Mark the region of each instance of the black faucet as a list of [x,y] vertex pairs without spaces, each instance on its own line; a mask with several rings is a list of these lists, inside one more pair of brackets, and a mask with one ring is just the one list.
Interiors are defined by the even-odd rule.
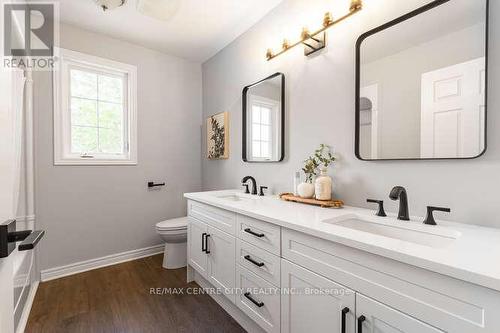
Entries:
[[248,180],[251,180],[252,184],[252,190],[251,194],[253,195],[257,195],[257,184],[255,178],[251,176],[247,176],[242,179],[242,184],[245,185],[245,182],[246,184]]
[[407,193],[405,188],[401,186],[395,186],[391,191],[389,195],[390,199],[395,200],[399,200],[400,201],[398,217],[399,220],[408,221],[410,220],[409,215],[408,200]]

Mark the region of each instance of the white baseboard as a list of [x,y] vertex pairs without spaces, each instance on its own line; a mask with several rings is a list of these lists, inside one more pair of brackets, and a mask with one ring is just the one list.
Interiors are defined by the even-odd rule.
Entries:
[[24,333],[29,317],[29,316],[33,303],[38,288],[39,282],[40,281],[37,281],[32,283],[23,311],[16,330],[16,333]]
[[[226,297],[220,294],[214,293],[208,293],[229,315],[235,319],[245,331],[255,333],[265,333],[265,331],[254,321],[249,317],[233,303]],[[194,280],[200,287],[205,288],[213,288],[215,287],[203,277],[198,272],[194,271]]]
[[121,263],[146,257],[161,253],[164,251],[164,244],[154,246],[125,252],[106,256],[104,257],[83,261],[67,265],[48,269],[41,271],[41,281],[43,282],[83,272],[120,263]]

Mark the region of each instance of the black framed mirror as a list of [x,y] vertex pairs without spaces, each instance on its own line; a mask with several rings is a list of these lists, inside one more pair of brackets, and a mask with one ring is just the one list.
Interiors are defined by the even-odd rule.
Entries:
[[355,153],[358,159],[369,161],[386,160],[470,159],[480,157],[486,150],[488,51],[488,0],[438,0],[361,35],[356,44],[356,123]]
[[242,157],[244,162],[260,163],[279,162],[284,159],[285,143],[285,78],[284,74],[278,72],[264,79],[243,88],[242,96],[242,117],[243,121],[242,128]]

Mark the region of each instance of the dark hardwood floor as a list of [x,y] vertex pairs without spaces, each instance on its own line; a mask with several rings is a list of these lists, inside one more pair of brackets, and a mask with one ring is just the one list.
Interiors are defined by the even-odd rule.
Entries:
[[237,322],[231,317],[208,295],[169,294],[163,295],[151,294],[150,288],[180,288],[199,287],[194,283],[186,284],[186,269],[166,270],[162,268],[162,255],[155,256],[86,272],[40,284],[35,298],[25,333],[44,332],[50,333],[97,332],[109,333],[141,332],[244,332]]

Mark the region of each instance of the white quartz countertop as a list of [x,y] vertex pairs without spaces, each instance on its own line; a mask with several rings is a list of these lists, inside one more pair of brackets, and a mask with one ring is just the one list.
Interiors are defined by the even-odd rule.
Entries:
[[[374,216],[376,207],[372,210],[350,207],[339,209],[324,208],[283,201],[274,196],[264,197],[246,195],[236,190],[184,193],[186,198],[238,213],[310,235],[362,250],[479,285],[500,291],[500,230],[478,226],[436,220],[438,226],[429,226],[422,224],[423,218],[414,217],[408,222],[399,221],[391,214],[387,217]],[[358,217],[371,222],[391,226],[421,233],[433,235],[443,235],[452,240],[441,246],[424,245],[358,230],[324,221],[343,217],[348,215]],[[239,195],[243,200],[233,201],[223,196]]]

